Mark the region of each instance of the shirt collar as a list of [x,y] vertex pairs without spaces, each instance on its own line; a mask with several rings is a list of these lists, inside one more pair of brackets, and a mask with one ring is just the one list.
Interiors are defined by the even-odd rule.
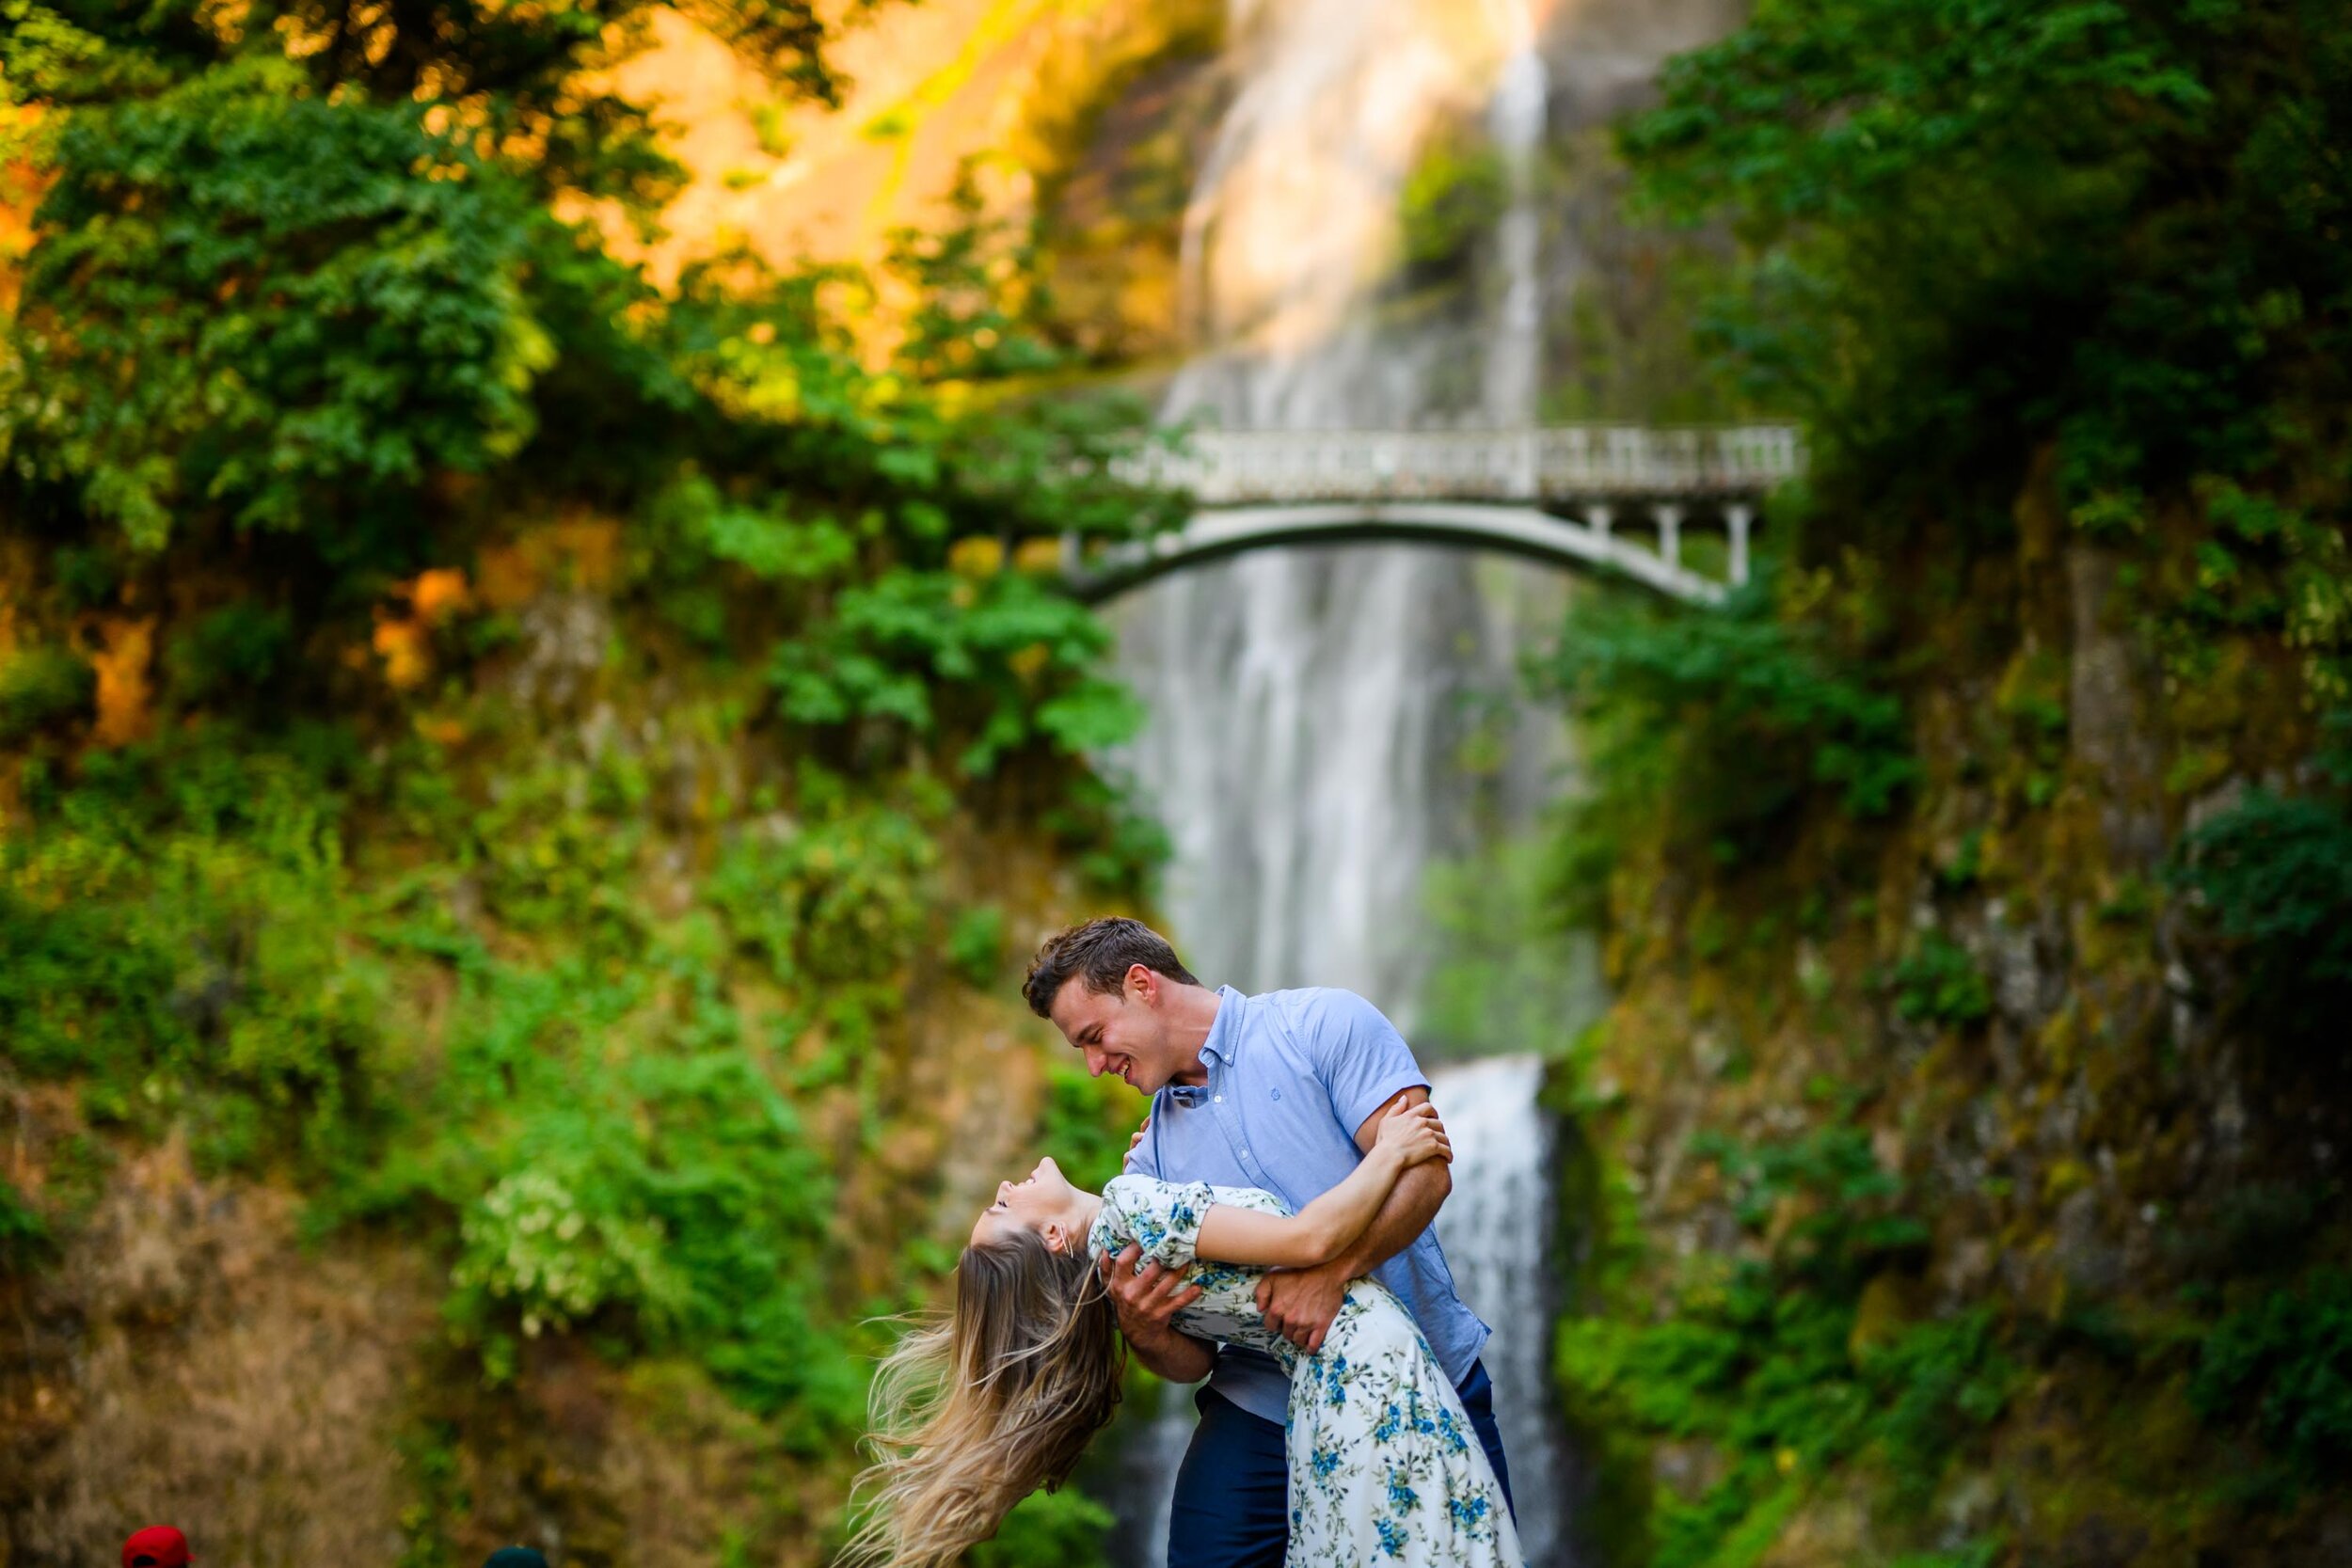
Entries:
[[[1203,1062],[1224,1067],[1231,1067],[1241,1031],[1240,1011],[1248,1000],[1231,985],[1218,988],[1219,1006],[1200,1052]],[[1179,1101],[1188,1105],[1198,1103],[1207,1093],[1207,1085],[1171,1085],[1169,1091]]]
[[1222,1065],[1231,1066],[1241,1032],[1240,1012],[1248,1000],[1231,985],[1218,988],[1220,1004],[1201,1050],[1203,1059],[1213,1058]]

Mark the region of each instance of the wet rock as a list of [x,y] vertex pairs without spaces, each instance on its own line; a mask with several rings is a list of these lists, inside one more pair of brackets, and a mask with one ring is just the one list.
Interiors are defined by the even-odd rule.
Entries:
[[2059,1205],[2053,1227],[2057,1265],[2069,1286],[2087,1294],[2103,1295],[2113,1293],[2124,1282],[2124,1260],[2122,1250],[2107,1233],[2098,1189],[2086,1187],[2068,1196]]
[[2112,611],[2120,562],[2112,553],[2078,545],[2066,552],[2066,565],[2072,617],[2073,654],[2069,693],[2068,743],[2071,765],[2099,784],[2106,800],[2101,825],[2112,852],[2122,862],[2152,867],[2163,857],[2167,843],[2161,815],[2153,805],[2159,797],[2162,759],[2157,728],[2147,722],[2140,695],[2150,685],[2144,658]]

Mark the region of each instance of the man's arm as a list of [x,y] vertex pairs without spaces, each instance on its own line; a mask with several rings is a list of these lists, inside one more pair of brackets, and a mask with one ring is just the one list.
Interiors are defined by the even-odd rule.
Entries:
[[[1364,1276],[1408,1247],[1433,1222],[1452,1190],[1450,1167],[1445,1162],[1433,1161],[1411,1168],[1401,1177],[1377,1216],[1353,1249],[1324,1267],[1339,1271],[1342,1281]],[[1426,1091],[1416,1091],[1424,1102]]]
[[1137,1360],[1156,1375],[1169,1382],[1192,1384],[1210,1374],[1216,1361],[1215,1346],[1174,1330],[1169,1322],[1177,1311],[1200,1297],[1200,1291],[1184,1270],[1169,1270],[1155,1262],[1138,1274],[1134,1271],[1142,1251],[1133,1243],[1115,1259],[1104,1258],[1101,1264],[1122,1334]]
[[[1408,1169],[1401,1178],[1360,1241],[1339,1259],[1317,1268],[1269,1272],[1258,1286],[1256,1300],[1269,1326],[1311,1354],[1319,1349],[1337,1313],[1348,1281],[1367,1274],[1405,1249],[1431,1224],[1451,1191],[1450,1164],[1432,1160]],[[1376,1142],[1380,1124],[1393,1109],[1427,1102],[1426,1088],[1414,1088],[1373,1114],[1355,1132],[1359,1148],[1368,1151]]]
[[1318,1196],[1295,1213],[1269,1213],[1240,1205],[1212,1203],[1201,1214],[1194,1252],[1198,1259],[1259,1267],[1318,1268],[1351,1256],[1403,1176],[1417,1164],[1452,1159],[1450,1144],[1433,1105],[1394,1110],[1380,1121],[1378,1140],[1342,1181]]

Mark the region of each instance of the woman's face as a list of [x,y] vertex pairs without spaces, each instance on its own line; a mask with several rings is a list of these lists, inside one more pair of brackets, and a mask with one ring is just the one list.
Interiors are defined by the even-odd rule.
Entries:
[[998,1240],[1017,1228],[1042,1235],[1057,1251],[1069,1244],[1067,1235],[1077,1193],[1050,1157],[1041,1159],[1025,1178],[1000,1183],[994,1202],[977,1218],[970,1240],[977,1245]]

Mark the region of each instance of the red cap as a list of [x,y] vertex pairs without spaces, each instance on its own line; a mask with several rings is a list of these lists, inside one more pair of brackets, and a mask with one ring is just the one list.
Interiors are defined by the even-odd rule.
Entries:
[[180,1529],[166,1526],[151,1526],[140,1529],[128,1538],[122,1548],[123,1568],[183,1568],[193,1560],[185,1537]]

